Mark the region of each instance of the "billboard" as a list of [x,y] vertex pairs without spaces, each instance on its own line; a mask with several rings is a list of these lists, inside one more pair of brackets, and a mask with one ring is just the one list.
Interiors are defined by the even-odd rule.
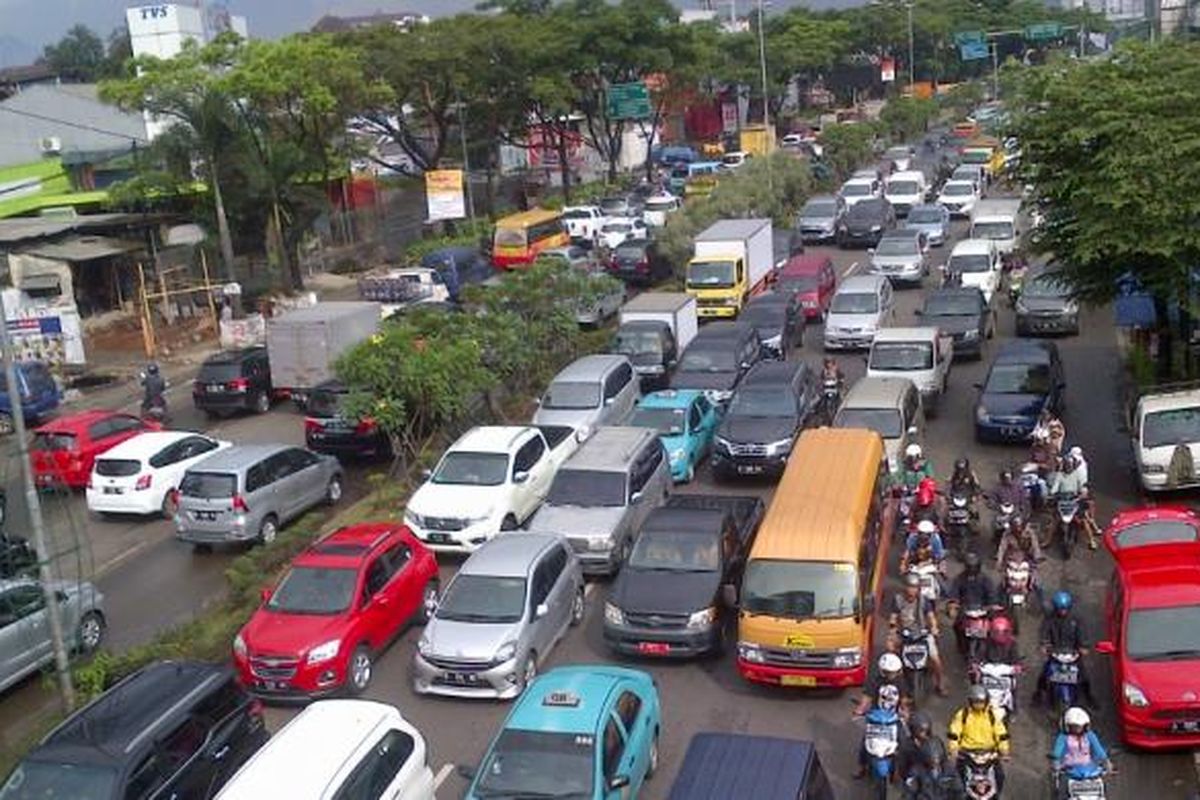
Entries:
[[463,170],[430,170],[425,172],[428,220],[462,219],[466,216],[464,197]]

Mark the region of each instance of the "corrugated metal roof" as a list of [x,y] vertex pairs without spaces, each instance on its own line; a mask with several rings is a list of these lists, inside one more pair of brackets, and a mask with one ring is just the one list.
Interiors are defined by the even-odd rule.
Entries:
[[62,261],[81,262],[114,256],[141,249],[141,244],[98,236],[83,236],[70,238],[62,241],[42,243],[24,251],[29,254]]
[[5,249],[5,245],[9,245],[41,239],[48,239],[76,230],[94,230],[129,225],[149,226],[173,218],[169,215],[154,214],[150,215],[118,213],[101,213],[68,218],[46,217],[19,217],[0,219],[0,249]]

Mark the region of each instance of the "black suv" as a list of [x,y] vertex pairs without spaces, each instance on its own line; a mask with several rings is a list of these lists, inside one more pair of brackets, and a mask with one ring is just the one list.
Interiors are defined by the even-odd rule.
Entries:
[[305,430],[306,445],[313,451],[336,456],[390,457],[392,452],[389,438],[372,419],[350,420],[342,415],[342,403],[347,393],[346,386],[335,380],[317,386],[311,395],[306,409]]
[[223,351],[207,358],[202,365],[193,383],[193,400],[195,407],[211,417],[238,410],[252,410],[258,413],[266,413],[270,408],[273,393],[267,348],[261,346]]
[[166,800],[170,798],[204,800],[211,797],[268,738],[263,722],[260,704],[239,687],[231,667],[197,662],[157,662],[128,677],[58,726],[14,769],[0,789],[2,800],[41,800],[48,797],[99,800]]
[[716,432],[712,458],[714,472],[719,477],[735,475],[781,474],[786,464],[796,437],[812,419],[820,397],[819,381],[811,368],[802,361],[764,361],[750,370],[739,385]]

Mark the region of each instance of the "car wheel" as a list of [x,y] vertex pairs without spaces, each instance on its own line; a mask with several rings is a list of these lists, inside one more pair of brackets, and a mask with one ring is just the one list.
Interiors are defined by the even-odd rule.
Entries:
[[368,688],[372,676],[373,666],[369,650],[365,645],[359,645],[352,654],[347,669],[346,685],[350,693],[354,695],[360,695]]
[[438,598],[440,590],[440,581],[436,578],[431,578],[426,584],[422,592],[421,605],[417,612],[417,623],[423,625],[428,623],[431,617],[430,609],[431,601],[436,602]]
[[522,671],[521,687],[523,691],[528,688],[536,677],[538,669],[537,664],[537,656],[536,652],[531,650],[528,655]]
[[169,519],[173,518],[178,509],[178,504],[174,489],[170,489],[165,493],[161,506],[161,514],[165,519]]
[[645,777],[648,779],[654,776],[658,767],[659,757],[658,734],[656,731],[652,740],[649,753],[646,773]]
[[572,603],[570,622],[571,626],[577,627],[583,622],[586,608],[584,588],[581,586],[574,596]]
[[336,505],[342,497],[343,493],[342,480],[340,476],[336,475],[330,479],[330,481],[327,487],[325,500],[327,505]]
[[105,623],[103,616],[98,611],[90,611],[83,616],[79,623],[77,631],[77,642],[80,652],[87,654],[94,652],[100,645],[104,635]]
[[13,434],[14,426],[11,415],[4,413],[0,413],[0,435],[6,436]]
[[258,537],[260,543],[266,545],[271,544],[277,538],[278,530],[278,521],[274,515],[269,515],[261,522]]
[[499,529],[503,532],[516,530],[519,526],[519,525],[514,515],[508,513],[504,518]]
[[259,392],[255,398],[253,407],[255,412],[259,414],[267,413],[270,409],[270,396],[266,390]]

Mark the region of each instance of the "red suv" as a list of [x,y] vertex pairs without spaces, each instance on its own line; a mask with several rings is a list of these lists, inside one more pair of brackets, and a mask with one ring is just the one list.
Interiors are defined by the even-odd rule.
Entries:
[[66,486],[72,488],[83,488],[87,485],[96,456],[142,432],[160,430],[162,426],[156,422],[146,421],[132,415],[100,410],[91,410],[58,418],[35,429],[33,435],[31,458],[37,484],[44,486]]
[[300,553],[274,590],[264,590],[264,602],[233,640],[233,658],[244,686],[263,698],[308,698],[328,695],[344,687],[350,694],[362,693],[370,683],[373,659],[412,621],[424,624],[431,601],[438,597],[438,568],[433,554],[415,538],[406,526],[394,523],[366,523],[338,529]]
[[1148,749],[1193,748],[1200,746],[1200,684],[1195,677],[1200,671],[1200,517],[1186,508],[1162,506],[1129,510],[1119,513],[1105,532],[1104,541],[1116,563],[1106,600],[1107,637],[1097,643],[1096,651],[1112,656],[1112,673],[1122,739],[1131,746]]
[[775,291],[794,293],[800,301],[807,320],[820,320],[824,318],[836,289],[836,276],[832,260],[829,256],[802,254],[791,257],[779,270],[776,278]]

